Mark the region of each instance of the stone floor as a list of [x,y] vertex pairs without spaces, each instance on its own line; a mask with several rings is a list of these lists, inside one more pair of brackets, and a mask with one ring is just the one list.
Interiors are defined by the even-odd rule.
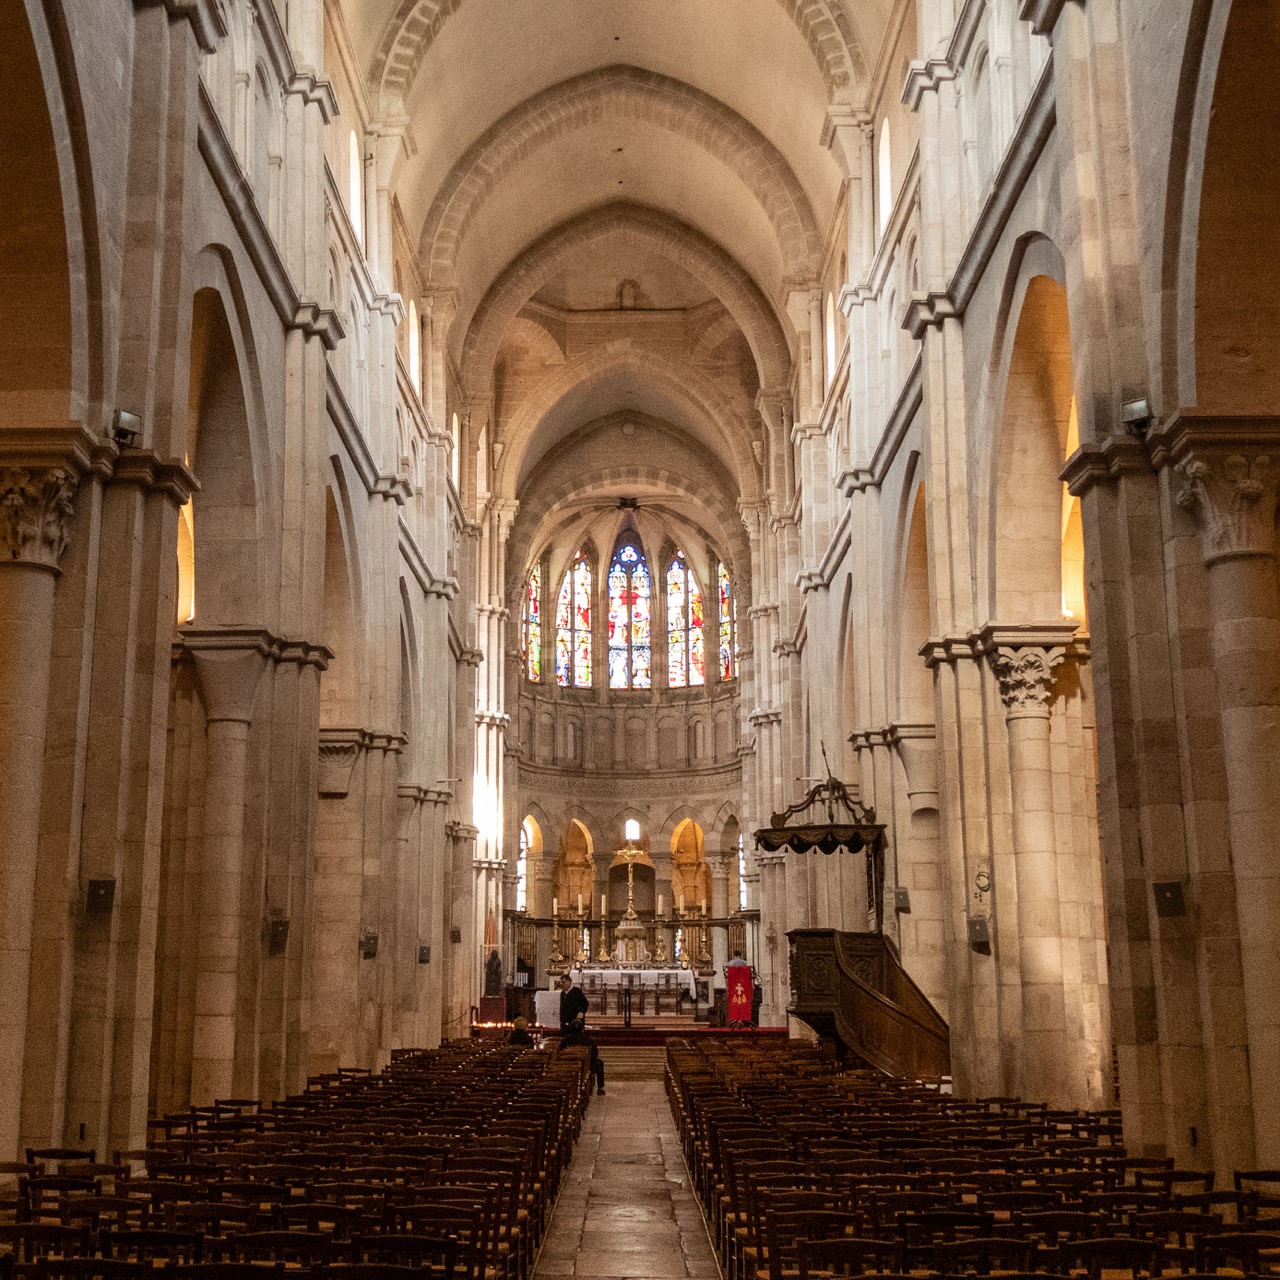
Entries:
[[661,1081],[622,1080],[609,1083],[607,1095],[592,1099],[581,1138],[554,1211],[535,1272],[535,1280],[558,1280],[563,1277],[590,1277],[594,1280],[679,1280],[685,1277],[718,1280],[719,1270],[688,1175]]

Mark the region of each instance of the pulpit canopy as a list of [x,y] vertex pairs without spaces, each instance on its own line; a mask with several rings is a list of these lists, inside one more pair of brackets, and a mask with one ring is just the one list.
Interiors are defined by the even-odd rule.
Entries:
[[[851,797],[845,784],[829,774],[825,781],[812,788],[802,800],[785,811],[772,813],[769,827],[759,828],[752,834],[757,847],[771,853],[787,850],[800,854],[819,852],[828,855],[839,852],[866,853],[867,888],[868,902],[874,917],[876,933],[883,928],[883,877],[885,826],[876,822],[874,809],[862,805]],[[800,822],[791,820],[807,815]]]
[[[785,811],[772,813],[769,827],[760,828],[753,833],[756,845],[769,853],[789,849],[797,853],[821,852],[828,855],[841,851],[856,852],[878,850],[883,845],[885,826],[875,822],[875,811],[854,801],[844,783],[829,775],[826,780],[811,789],[805,798]],[[816,819],[812,815],[797,823],[790,820],[816,809],[820,811]],[[824,810],[826,821],[820,819]]]

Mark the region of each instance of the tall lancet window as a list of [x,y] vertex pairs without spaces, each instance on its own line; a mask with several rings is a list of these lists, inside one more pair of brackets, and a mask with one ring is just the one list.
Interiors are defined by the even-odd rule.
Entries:
[[526,592],[522,636],[522,649],[523,663],[527,679],[532,682],[540,682],[542,678],[542,643],[541,610],[542,594],[541,565],[535,565],[529,577]]
[[608,643],[609,687],[613,689],[647,689],[651,687],[651,616],[652,590],[650,574],[643,553],[635,543],[629,541],[621,546],[615,554],[608,576]]
[[729,573],[725,565],[720,562],[718,570],[719,612],[719,668],[721,680],[732,680],[738,676],[738,648],[736,632],[736,602]]
[[706,677],[703,598],[695,577],[681,553],[677,552],[669,564],[666,577],[668,642],[668,683],[671,688],[705,685]]
[[556,682],[559,686],[591,687],[591,600],[592,578],[591,569],[581,552],[565,574],[557,603],[555,653]]

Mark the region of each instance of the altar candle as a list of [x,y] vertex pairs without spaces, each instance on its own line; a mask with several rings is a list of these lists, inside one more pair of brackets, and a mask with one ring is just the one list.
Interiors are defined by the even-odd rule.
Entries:
[[558,898],[553,897],[553,916],[558,915]]
[[678,909],[683,915],[684,909],[684,896],[682,892],[678,895]]
[[602,919],[607,917],[607,894],[602,894],[601,899],[601,915]]
[[577,895],[577,913],[582,916],[583,910],[583,896],[580,891]]
[[664,913],[664,897],[660,893],[658,896],[658,909],[657,913],[659,917],[662,917]]
[[701,901],[701,912],[704,918],[707,913],[707,906],[705,896]]

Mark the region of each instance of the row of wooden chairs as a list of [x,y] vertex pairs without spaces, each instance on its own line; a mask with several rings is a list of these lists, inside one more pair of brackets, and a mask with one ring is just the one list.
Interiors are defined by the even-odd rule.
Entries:
[[427,1280],[526,1280],[580,1128],[589,1093],[586,1049],[552,1055],[467,1040],[422,1053],[397,1053],[383,1073],[341,1072],[314,1078],[302,1094],[274,1103],[229,1099],[153,1122],[147,1147],[96,1163],[96,1152],[29,1150],[27,1162],[5,1168],[14,1188],[0,1208],[0,1263],[15,1277],[152,1280],[159,1269],[171,1280],[244,1280],[237,1269],[251,1268],[255,1280],[276,1269],[346,1280],[408,1280],[403,1271]]
[[1225,1267],[1238,1276],[1280,1273],[1280,1173],[1238,1172],[1232,1190],[1216,1191],[1212,1172],[1174,1169],[1170,1160],[1130,1157],[1121,1144],[1117,1113],[1064,1112],[1010,1098],[955,1099],[933,1083],[891,1081],[866,1071],[843,1071],[817,1047],[792,1044],[739,1046],[671,1044],[668,1051],[667,1088],[689,1165],[722,1265],[730,1280],[791,1280],[796,1276],[1098,1275],[1113,1268],[1140,1277],[1210,1273]]

